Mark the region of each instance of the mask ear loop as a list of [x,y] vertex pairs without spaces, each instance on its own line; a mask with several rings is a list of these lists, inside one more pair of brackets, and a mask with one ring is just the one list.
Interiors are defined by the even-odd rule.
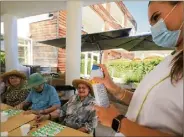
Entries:
[[183,21],[179,29],[180,31],[184,23],[184,21]]
[[165,21],[165,20],[173,11],[177,6],[179,4],[176,4],[172,9],[166,16],[163,20]]

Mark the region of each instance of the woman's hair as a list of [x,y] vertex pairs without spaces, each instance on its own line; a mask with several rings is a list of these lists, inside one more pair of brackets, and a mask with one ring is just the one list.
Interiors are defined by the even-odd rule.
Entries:
[[179,54],[175,56],[171,63],[172,66],[170,74],[171,76],[171,81],[172,83],[177,82],[183,78],[183,49]]
[[[183,1],[159,1],[160,2],[166,2],[174,6],[175,5]],[[148,7],[152,2],[154,2],[154,1],[149,1]],[[157,2],[156,0],[155,3],[156,2]]]
[[[170,72],[171,80],[171,81],[173,84],[177,82],[183,78],[183,49],[179,54],[175,56],[173,60],[171,62],[172,67]],[[165,2],[169,3],[169,4],[174,6],[175,5],[183,1],[162,1]],[[153,1],[149,1],[148,7],[152,2],[155,2]]]

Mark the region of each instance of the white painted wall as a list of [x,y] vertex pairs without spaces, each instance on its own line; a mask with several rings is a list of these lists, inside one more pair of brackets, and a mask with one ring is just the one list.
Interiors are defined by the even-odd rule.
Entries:
[[[83,22],[82,20],[83,25],[83,29],[89,33],[93,33],[105,31],[104,30],[105,25],[103,19],[100,18],[99,15],[98,15],[89,7],[84,7],[83,10]],[[122,27],[128,28],[132,28],[131,35],[135,35],[136,31],[135,32],[135,27],[133,25],[128,19],[127,24],[128,25],[124,26],[124,18],[125,20],[124,14],[114,2],[111,2],[110,13],[116,21],[115,22],[121,25],[122,25]],[[102,4],[104,8],[106,8],[106,4]],[[114,30],[113,28],[109,28],[109,30]]]
[[123,19],[123,15],[124,16],[122,12],[116,4],[117,3],[112,2],[111,5],[110,12],[113,17],[117,22],[117,23],[121,24]]
[[106,3],[105,3],[101,5],[104,6],[102,7],[106,8]]
[[83,25],[83,29],[89,33],[92,33],[101,32],[104,25],[104,23],[103,19],[102,19],[89,7],[84,7],[83,10],[82,21]]

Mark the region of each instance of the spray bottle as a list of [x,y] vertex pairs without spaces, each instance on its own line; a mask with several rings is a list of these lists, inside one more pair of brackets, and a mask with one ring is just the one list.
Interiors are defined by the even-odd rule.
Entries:
[[97,83],[91,79],[95,78],[93,77],[99,77],[103,78],[104,76],[104,75],[100,67],[96,65],[93,65],[91,73],[90,78],[94,93],[95,97],[95,98],[97,105],[104,107],[107,107],[105,108],[109,107],[109,99],[107,93],[106,87],[103,85],[105,84]]

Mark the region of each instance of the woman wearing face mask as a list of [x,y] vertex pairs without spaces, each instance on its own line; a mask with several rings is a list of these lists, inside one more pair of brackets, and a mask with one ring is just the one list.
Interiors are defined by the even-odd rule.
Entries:
[[151,1],[149,3],[148,12],[149,20],[151,27],[152,36],[155,43],[160,46],[167,47],[171,47],[175,48],[175,52],[171,55],[170,55],[162,62],[142,80],[139,86],[134,93],[127,91],[129,90],[122,89],[113,83],[106,69],[102,64],[101,67],[104,72],[105,76],[103,79],[98,78],[94,78],[95,81],[102,83],[106,86],[109,92],[113,94],[117,98],[130,106],[126,115],[127,116],[120,115],[120,112],[112,105],[108,108],[104,108],[97,106],[95,106],[99,120],[103,125],[113,128],[116,132],[120,132],[126,136],[172,136],[174,135],[179,136],[183,135],[183,72],[183,31],[184,15],[183,8],[184,3],[181,1]]

